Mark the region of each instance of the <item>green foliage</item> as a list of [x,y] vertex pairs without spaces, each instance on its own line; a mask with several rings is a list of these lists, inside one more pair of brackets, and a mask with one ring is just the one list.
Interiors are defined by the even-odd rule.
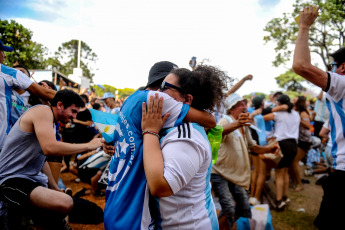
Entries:
[[298,26],[294,19],[299,13],[299,11],[309,5],[315,5],[319,6],[319,13],[320,15],[310,30],[310,34],[309,43],[311,52],[315,53],[320,56],[326,68],[329,62],[328,57],[330,53],[345,45],[345,35],[344,31],[345,25],[345,0],[312,0],[306,1],[300,0],[296,0],[293,12],[289,13],[284,13],[282,18],[274,18],[270,21],[269,21],[264,29],[268,34],[264,38],[265,43],[272,42],[276,44],[275,50],[277,54],[273,63],[274,66],[278,66],[285,63],[290,60],[293,49],[292,43],[294,45],[297,38]]
[[106,84],[102,86],[106,89],[103,89],[96,85],[92,86],[95,89],[96,93],[97,96],[102,97],[105,92],[109,92],[115,95],[115,94],[118,89],[118,97],[121,98],[125,98],[129,96],[135,92],[135,89],[127,88],[123,89],[119,89],[109,85],[106,85]]
[[29,69],[44,69],[45,65],[45,60],[44,56],[47,52],[47,48],[42,45],[31,40],[33,33],[22,25],[18,23],[13,20],[9,21],[0,19],[0,35],[2,42],[14,48],[13,52],[6,52],[5,64],[9,66],[13,66],[17,61],[17,63],[25,66]]
[[275,78],[279,87],[283,88],[287,91],[294,91],[298,93],[299,93],[305,90],[305,87],[302,86],[301,82],[305,81],[305,79],[295,73],[290,69],[291,70],[289,70],[283,74],[282,74]]
[[[49,69],[53,68],[55,67],[58,71],[68,75],[73,73],[73,68],[77,68],[78,64],[78,40],[71,40],[71,41],[63,43],[58,49],[54,56],[47,60],[47,65]],[[92,50],[85,42],[81,41],[81,54],[80,67],[83,72],[83,76],[88,78],[92,81],[94,75],[92,66],[97,60],[97,56]]]

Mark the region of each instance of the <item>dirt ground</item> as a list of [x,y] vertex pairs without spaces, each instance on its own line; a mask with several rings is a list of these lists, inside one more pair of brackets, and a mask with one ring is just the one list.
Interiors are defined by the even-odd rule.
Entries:
[[[288,197],[292,200],[283,213],[271,210],[273,226],[275,230],[299,230],[317,229],[313,226],[313,222],[318,213],[323,193],[322,187],[319,185],[315,185],[316,178],[312,176],[310,177],[303,177],[311,182],[304,185],[304,190],[299,192],[295,192],[289,187]],[[78,183],[74,181],[77,177],[70,173],[63,173],[61,177],[67,187],[71,187],[73,194],[83,188],[90,188],[90,185],[82,182]],[[100,230],[104,229],[103,223],[96,225],[90,225],[70,223],[70,226],[75,230]],[[81,197],[87,199],[95,203],[99,206],[104,209],[105,205],[105,197],[97,197],[91,194]],[[274,173],[272,170],[272,176],[268,184],[271,189],[275,192]],[[301,174],[303,176],[304,166],[301,166]]]

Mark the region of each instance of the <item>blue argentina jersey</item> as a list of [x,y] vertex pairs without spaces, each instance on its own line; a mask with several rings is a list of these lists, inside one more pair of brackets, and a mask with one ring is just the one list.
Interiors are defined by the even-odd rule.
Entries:
[[165,93],[150,91],[137,91],[126,100],[121,109],[116,127],[115,138],[115,153],[111,160],[109,171],[109,180],[106,195],[106,204],[104,214],[104,221],[105,229],[148,229],[151,223],[151,218],[147,202],[149,194],[146,184],[146,179],[143,164],[143,143],[141,126],[142,112],[142,103],[147,102],[149,98],[157,93],[164,98],[163,114],[168,112],[171,114],[164,126],[165,128],[180,125],[189,110],[189,106],[176,101]]
[[196,124],[186,123],[176,127],[172,128],[166,131],[160,141],[164,162],[164,176],[174,194],[168,197],[155,198],[153,202],[155,207],[152,213],[158,213],[154,216],[156,224],[156,229],[172,229],[205,230],[218,229],[218,222],[216,212],[211,193],[210,179],[212,163],[212,155],[210,145],[203,127]]
[[11,121],[12,99],[12,92],[13,88],[27,89],[33,82],[22,72],[4,65],[0,64],[0,121],[1,119],[0,126],[0,149],[3,147],[6,137],[9,132],[11,128]]
[[23,97],[13,90],[12,92],[11,101],[11,127],[12,127],[22,114],[30,108],[31,106],[24,101]]
[[329,111],[329,122],[331,130],[332,147],[331,152],[334,159],[333,164],[334,169],[339,170],[345,171],[345,110],[344,112],[345,104],[345,89],[345,76],[334,73],[329,72],[328,86],[325,90],[327,93],[326,97],[326,101],[327,107]]

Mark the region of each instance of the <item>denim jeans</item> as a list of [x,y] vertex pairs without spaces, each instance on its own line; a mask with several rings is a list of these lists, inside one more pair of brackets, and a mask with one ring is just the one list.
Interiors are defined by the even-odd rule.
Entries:
[[[219,200],[222,209],[219,216],[226,216],[228,224],[231,229],[235,221],[235,217],[244,217],[251,218],[251,211],[249,203],[247,191],[242,187],[235,184],[229,181],[221,176],[217,174],[211,174],[212,188]],[[236,201],[236,206],[234,205]]]

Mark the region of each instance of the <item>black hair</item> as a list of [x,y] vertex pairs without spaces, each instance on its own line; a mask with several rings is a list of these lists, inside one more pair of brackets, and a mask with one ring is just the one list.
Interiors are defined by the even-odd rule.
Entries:
[[223,99],[224,93],[223,93],[227,88],[227,83],[230,79],[224,72],[212,66],[200,65],[193,71],[183,68],[175,69],[170,72],[178,76],[178,80],[179,86],[189,94],[193,95],[193,100],[191,106],[199,110],[205,110],[214,111],[215,108],[220,106]]
[[44,82],[45,83],[50,87],[51,87],[52,90],[57,91],[57,89],[54,83],[50,81],[46,80],[43,80],[41,81],[37,84],[43,85],[40,83]]
[[288,105],[288,109],[287,112],[291,113],[291,111],[294,105],[292,104],[294,103],[291,103],[289,96],[285,94],[281,94],[277,99],[278,102],[280,102],[280,104],[284,104]]
[[274,97],[278,97],[283,94],[282,92],[278,91],[274,93],[273,96]]
[[92,106],[93,109],[97,110],[102,106],[98,103],[94,103]]
[[25,66],[21,65],[16,65],[12,68],[22,68],[26,70],[27,72],[26,76],[27,75],[30,79],[30,72],[29,71]]
[[66,108],[74,104],[77,107],[84,107],[85,105],[84,101],[82,99],[78,94],[71,90],[65,89],[57,92],[51,103],[51,106],[56,106],[59,101],[61,101],[64,107],[65,108]]
[[309,113],[306,106],[306,97],[302,96],[298,96],[298,98],[296,102],[295,103],[295,107],[296,107],[298,112],[300,113],[304,111],[308,113],[309,115]]
[[80,96],[84,101],[85,103],[89,103],[89,99],[87,95],[81,94]]

